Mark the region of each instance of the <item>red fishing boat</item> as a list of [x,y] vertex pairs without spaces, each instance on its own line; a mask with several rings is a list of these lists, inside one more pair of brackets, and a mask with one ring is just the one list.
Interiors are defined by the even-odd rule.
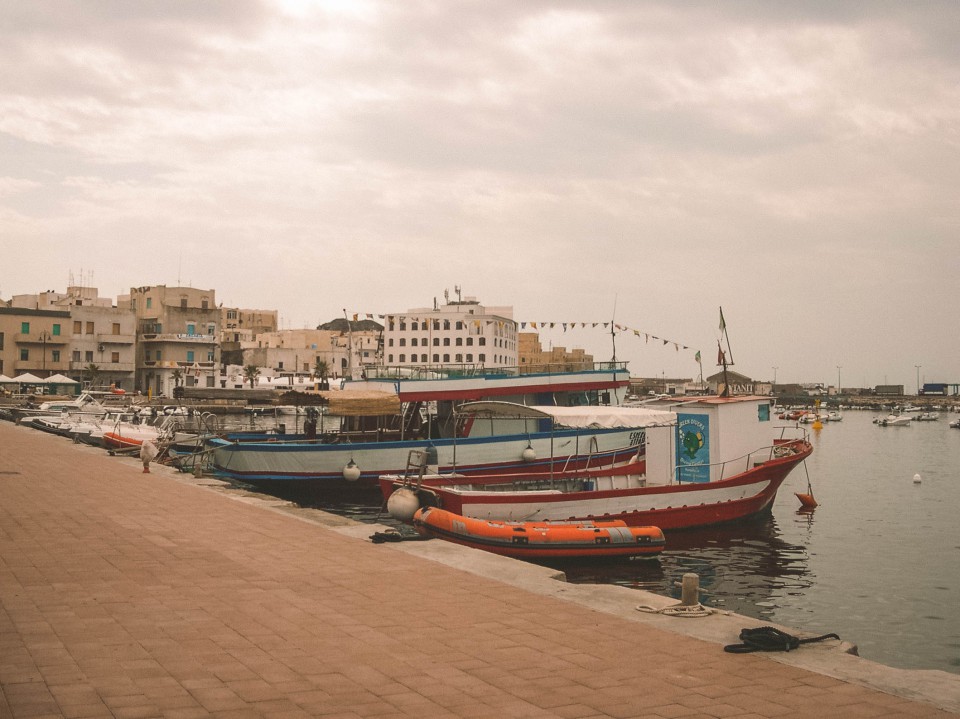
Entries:
[[769,509],[788,474],[812,453],[812,446],[805,436],[796,439],[776,438],[770,422],[770,399],[759,397],[702,397],[672,403],[678,421],[672,427],[647,428],[645,462],[642,473],[631,474],[620,471],[600,471],[588,476],[574,472],[537,477],[424,475],[412,482],[409,477],[382,477],[380,483],[392,515],[409,522],[411,504],[437,506],[453,513],[479,519],[505,521],[553,521],[622,520],[628,527],[657,526],[664,530],[678,530],[743,520]]

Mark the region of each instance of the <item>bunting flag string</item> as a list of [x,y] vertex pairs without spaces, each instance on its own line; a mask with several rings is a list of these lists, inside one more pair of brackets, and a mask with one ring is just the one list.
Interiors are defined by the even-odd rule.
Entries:
[[[661,342],[661,346],[673,346],[676,352],[695,349],[685,344],[616,322],[575,322],[535,321],[527,320],[516,322],[518,329],[522,331],[528,329],[545,331],[559,328],[564,333],[575,330],[601,328],[605,331],[612,330],[642,338],[647,345],[652,340]],[[388,314],[354,313],[351,318],[357,322],[360,316],[370,319],[377,319],[383,322],[416,323],[426,329],[428,324],[441,320],[453,320],[449,315],[439,318],[435,315],[423,316],[412,314]],[[507,324],[504,320],[464,318],[462,322],[471,324],[477,332],[484,326],[494,325],[499,332],[503,332]],[[694,362],[702,363],[700,350],[695,350]],[[721,329],[724,325],[724,321],[721,313]]]

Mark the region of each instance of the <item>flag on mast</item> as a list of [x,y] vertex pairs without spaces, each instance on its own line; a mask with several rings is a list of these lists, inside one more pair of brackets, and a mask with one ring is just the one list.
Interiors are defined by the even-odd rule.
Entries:
[[723,315],[722,310],[722,306],[720,309],[720,321],[719,328],[721,332],[725,331],[726,329],[725,321]]

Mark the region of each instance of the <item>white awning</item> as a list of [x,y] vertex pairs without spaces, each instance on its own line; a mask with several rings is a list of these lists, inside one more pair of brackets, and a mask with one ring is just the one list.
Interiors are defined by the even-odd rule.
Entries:
[[529,419],[551,419],[555,425],[571,428],[604,428],[670,426],[675,425],[677,420],[676,413],[668,411],[651,409],[643,407],[615,407],[593,406],[568,407],[546,406],[527,406],[509,402],[487,401],[464,403],[457,409],[458,413],[482,417]]
[[13,381],[18,383],[25,384],[40,384],[45,383],[43,379],[30,373],[24,373],[13,378]]
[[65,385],[70,384],[78,384],[80,383],[62,374],[55,374],[42,381],[47,384],[61,384]]

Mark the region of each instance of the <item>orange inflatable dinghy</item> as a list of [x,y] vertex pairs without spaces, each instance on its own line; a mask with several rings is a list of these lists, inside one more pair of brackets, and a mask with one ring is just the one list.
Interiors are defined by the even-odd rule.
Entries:
[[665,547],[664,533],[657,527],[628,527],[623,520],[561,522],[520,522],[485,520],[465,517],[434,507],[417,510],[412,523],[420,535],[441,538],[452,542],[506,556],[523,559],[558,559],[600,557],[612,558],[651,557],[659,555]]

